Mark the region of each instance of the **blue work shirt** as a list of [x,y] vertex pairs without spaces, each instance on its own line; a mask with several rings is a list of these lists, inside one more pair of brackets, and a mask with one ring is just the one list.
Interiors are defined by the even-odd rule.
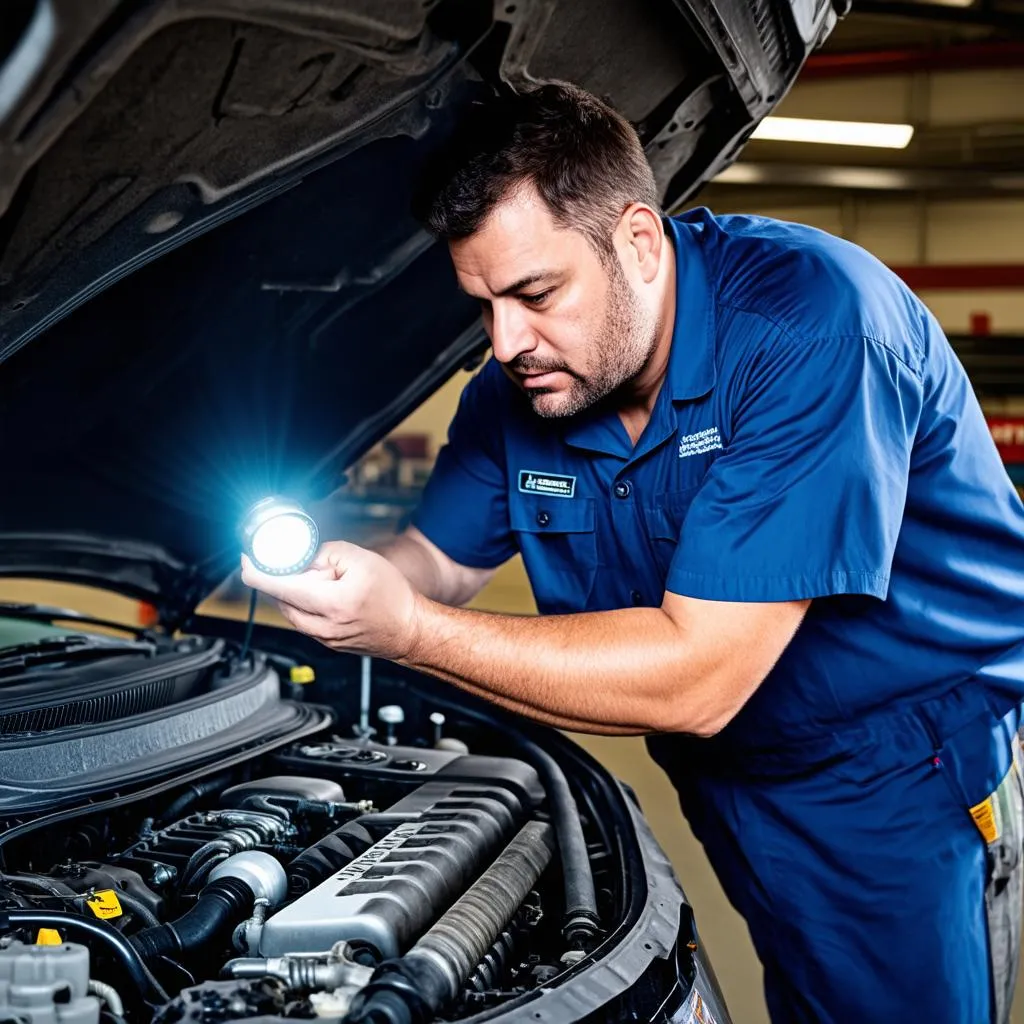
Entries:
[[[797,634],[758,691],[722,734],[732,748],[765,747],[821,735],[873,711],[941,695],[1024,641],[1024,509],[1007,476],[967,378],[934,317],[897,277],[861,248],[812,228],[754,216],[721,216],[700,208],[666,222],[677,254],[677,306],[668,372],[647,426],[635,447],[614,409],[593,408],[571,419],[542,419],[492,359],[467,387],[414,522],[445,554],[465,566],[495,567],[520,551],[541,613],[563,613],[660,604],[664,591],[706,600],[766,602],[815,599]],[[1024,655],[993,683],[1024,693]]]

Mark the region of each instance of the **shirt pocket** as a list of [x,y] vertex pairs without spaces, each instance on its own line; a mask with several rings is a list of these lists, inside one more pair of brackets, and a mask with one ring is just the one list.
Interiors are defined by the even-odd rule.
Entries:
[[598,564],[596,533],[595,504],[593,497],[569,499],[513,492],[510,496],[510,522],[527,571],[538,609],[545,614],[585,611],[594,583]]
[[669,567],[681,537],[681,533],[687,512],[701,485],[697,484],[689,487],[657,493],[649,504],[643,506],[642,510],[647,536],[663,579],[667,577]]

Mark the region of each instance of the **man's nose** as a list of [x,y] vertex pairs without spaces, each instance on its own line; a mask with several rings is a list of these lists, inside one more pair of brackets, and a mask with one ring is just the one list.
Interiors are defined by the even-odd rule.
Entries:
[[492,313],[491,334],[491,343],[494,356],[500,363],[507,364],[519,356],[535,349],[537,345],[537,337],[521,310],[517,309],[514,303],[495,303]]

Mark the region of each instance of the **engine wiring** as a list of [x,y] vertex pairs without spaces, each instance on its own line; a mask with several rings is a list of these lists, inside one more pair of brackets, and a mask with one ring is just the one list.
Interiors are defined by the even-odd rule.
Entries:
[[244,662],[248,655],[250,649],[253,631],[254,627],[255,615],[258,599],[258,593],[254,588],[250,594],[245,630],[243,641],[240,651],[239,660]]

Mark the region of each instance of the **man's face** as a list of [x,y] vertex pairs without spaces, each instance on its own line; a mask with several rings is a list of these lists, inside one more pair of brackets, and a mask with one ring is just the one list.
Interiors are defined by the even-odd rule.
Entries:
[[646,308],[627,279],[617,254],[602,261],[582,232],[559,227],[542,199],[533,188],[524,187],[499,204],[475,234],[449,245],[461,289],[481,301],[484,325],[496,357],[508,375],[530,398],[534,411],[544,417],[571,417],[611,393],[640,373],[656,348],[658,332],[657,318]]

